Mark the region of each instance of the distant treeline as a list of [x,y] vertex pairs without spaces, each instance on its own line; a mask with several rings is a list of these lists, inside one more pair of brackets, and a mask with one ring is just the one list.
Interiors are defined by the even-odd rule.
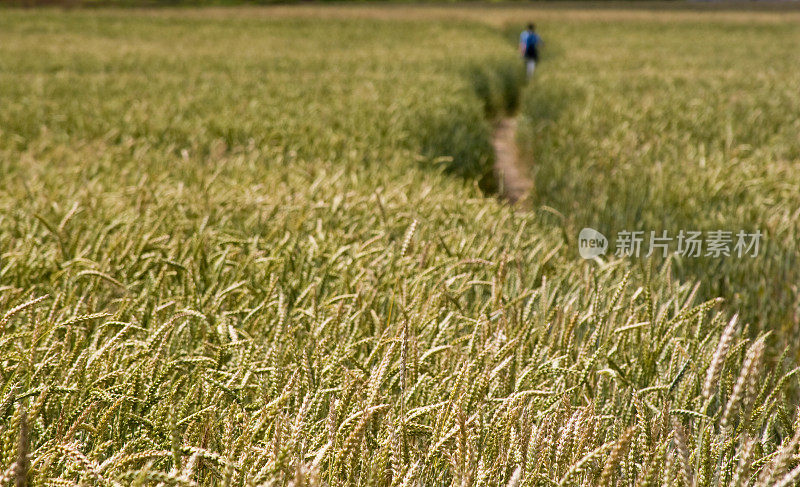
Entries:
[[[69,8],[78,7],[93,7],[116,6],[143,7],[174,6],[214,6],[237,5],[256,5],[289,4],[341,1],[342,0],[0,0],[0,6],[28,7],[51,6],[61,6]],[[381,2],[390,3],[394,0],[356,0],[352,3],[372,3]],[[462,0],[426,0],[432,3],[455,3]],[[531,1],[529,0],[517,0],[521,1]]]
[[289,3],[298,3],[300,2],[289,0],[0,0],[0,6],[27,7],[52,6],[60,6],[68,8],[85,7],[122,6],[137,7],[160,6],[203,6],[226,5],[268,4]]
[[309,0],[0,0],[0,7],[4,6],[21,7],[60,6],[68,8],[87,7],[115,7],[119,6],[128,7],[191,6],[214,6],[237,5],[261,5],[278,4],[309,3]]
[[95,7],[177,7],[255,5],[335,3],[373,4],[377,3],[392,4],[412,3],[445,4],[531,4],[584,7],[593,8],[613,8],[617,7],[634,8],[688,8],[701,10],[732,9],[779,10],[793,10],[800,4],[800,0],[0,0],[0,7],[62,7],[66,8]]
[[[305,3],[394,3],[403,2],[408,0],[344,0],[0,0],[0,7],[5,6],[21,7],[60,6],[69,8],[82,7],[124,6],[133,7],[184,6],[209,6],[242,5],[300,4]],[[542,0],[411,0],[415,3],[538,3]],[[620,3],[615,0],[600,0],[600,3]],[[633,0],[639,3],[651,3],[653,0]],[[668,0],[668,3],[680,3],[680,0]],[[563,0],[563,3],[575,3],[571,0]],[[713,2],[715,0],[705,0]]]

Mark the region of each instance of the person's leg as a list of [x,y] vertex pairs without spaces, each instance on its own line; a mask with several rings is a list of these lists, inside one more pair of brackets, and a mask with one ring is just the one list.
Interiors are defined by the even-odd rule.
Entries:
[[530,78],[533,76],[535,69],[536,62],[532,59],[527,59],[526,61],[526,65],[527,77]]

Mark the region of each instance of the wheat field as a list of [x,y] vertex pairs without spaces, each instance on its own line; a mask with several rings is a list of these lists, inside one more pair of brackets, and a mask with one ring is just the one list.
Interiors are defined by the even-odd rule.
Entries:
[[[798,371],[792,329],[753,319],[771,310],[709,285],[701,267],[686,273],[669,262],[577,258],[573,230],[588,215],[559,208],[565,194],[598,173],[560,170],[595,133],[579,125],[587,110],[568,105],[571,86],[585,99],[593,81],[588,48],[568,44],[617,29],[622,49],[635,50],[652,41],[654,25],[684,34],[706,25],[708,40],[755,20],[770,35],[796,36],[796,14],[668,11],[488,8],[300,7],[180,10],[0,10],[0,485],[360,486],[795,485],[800,477]],[[760,123],[748,122],[746,164],[769,160],[757,154],[783,154],[782,165],[734,184],[764,183],[763,200],[747,200],[757,224],[772,200],[789,209],[797,152],[791,134],[796,93],[780,91],[787,98],[762,116],[780,128],[777,139],[763,139]],[[536,179],[537,208],[519,211],[493,197],[492,120],[518,110],[521,118],[519,143]],[[537,18],[548,43],[538,79],[526,86],[515,51],[516,24],[523,15]],[[618,107],[607,112],[607,124],[645,124],[623,102],[612,74],[596,82]],[[775,91],[745,86],[739,104],[761,107]],[[653,102],[662,124],[684,124],[681,110],[664,112]],[[643,73],[634,71],[643,97],[654,90]],[[764,258],[776,265],[792,251],[784,246]],[[608,138],[605,144],[625,152],[624,139]],[[569,131],[567,148],[554,146],[561,131]],[[720,164],[730,154],[712,150],[708,157]],[[556,170],[565,187],[547,189]],[[567,103],[557,118],[548,100]],[[773,82],[798,74],[765,74]],[[707,126],[713,143],[719,135],[714,124]],[[796,230],[796,218],[777,227]]]
[[722,296],[749,321],[764,329],[780,330],[787,339],[795,342],[800,324],[800,244],[800,171],[800,90],[800,54],[794,46],[800,45],[800,22],[788,21],[777,25],[756,17],[747,23],[687,21],[659,23],[632,20],[625,23],[553,22],[554,52],[525,103],[521,138],[532,164],[538,202],[558,209],[571,236],[587,225],[611,236],[624,229],[675,233],[681,230],[762,232],[764,242],[756,258],[672,258],[670,263],[681,281],[701,280],[703,297]]

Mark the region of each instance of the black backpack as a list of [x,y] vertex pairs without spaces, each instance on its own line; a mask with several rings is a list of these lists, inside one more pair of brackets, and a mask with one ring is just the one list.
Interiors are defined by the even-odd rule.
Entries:
[[535,34],[532,33],[527,36],[526,42],[526,47],[524,56],[527,58],[530,58],[534,60],[538,60],[538,55],[537,44],[536,39],[537,39]]

